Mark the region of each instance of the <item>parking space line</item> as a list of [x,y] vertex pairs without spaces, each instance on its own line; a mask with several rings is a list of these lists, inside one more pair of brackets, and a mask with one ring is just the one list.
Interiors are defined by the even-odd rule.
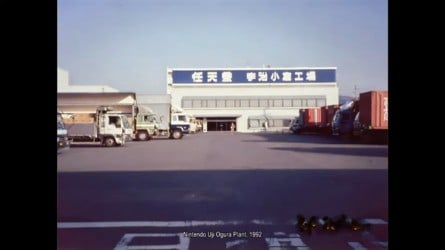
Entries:
[[[170,234],[167,233],[163,234],[125,234],[113,250],[134,250],[138,249],[142,250],[143,249],[145,250],[154,249],[158,250],[165,249],[188,250],[189,246],[190,240],[189,238],[183,236],[183,234]],[[175,236],[179,237],[179,244],[157,245],[135,245],[129,246],[132,240],[137,237],[141,238],[142,237],[148,238],[153,237],[172,237]]]
[[[270,221],[256,219],[249,221],[224,221],[220,220],[214,221],[122,221],[88,222],[57,222],[57,228],[60,229],[89,228],[106,228],[129,227],[184,227],[207,226],[213,226],[236,225],[248,224],[263,225],[277,225]],[[371,224],[387,224],[387,222],[381,219],[364,219],[365,222]],[[292,225],[296,223],[293,221],[290,221],[286,224]]]
[[348,244],[353,248],[351,249],[358,250],[366,250],[368,249],[361,244],[362,243],[356,242],[348,242]]

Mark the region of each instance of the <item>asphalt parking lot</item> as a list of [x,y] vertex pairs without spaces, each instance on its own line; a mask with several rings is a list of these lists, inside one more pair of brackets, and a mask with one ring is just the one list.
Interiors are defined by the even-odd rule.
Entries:
[[182,140],[155,139],[148,141],[132,141],[121,147],[106,148],[96,144],[83,144],[73,145],[69,151],[58,155],[58,172],[83,171],[139,171],[162,170],[213,170],[236,169],[388,169],[388,145],[375,145],[359,144],[346,141],[334,136],[302,135],[270,133],[247,134],[224,132],[209,132],[187,135]]
[[[89,143],[76,145],[57,156],[58,250],[77,249],[161,249],[176,246],[180,249],[340,249],[388,249],[388,145],[367,145],[354,143],[335,137],[312,135],[274,134],[270,133],[254,134],[244,134],[225,132],[211,132],[184,136],[183,140],[156,139],[144,142],[132,141],[121,147],[107,148]],[[318,227],[312,235],[297,231],[294,224],[297,213],[307,216],[337,216],[341,214],[373,222],[371,230],[362,232],[343,231],[336,233],[326,233]],[[233,236],[210,238],[211,233],[256,232],[261,236],[238,238]],[[203,233],[208,237],[189,237],[192,232]],[[280,243],[282,248],[273,246]]]

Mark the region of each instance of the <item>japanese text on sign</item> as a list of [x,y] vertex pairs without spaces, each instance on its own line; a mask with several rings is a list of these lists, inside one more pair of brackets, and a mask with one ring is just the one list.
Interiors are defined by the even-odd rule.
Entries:
[[336,82],[336,69],[294,69],[296,70],[288,69],[278,69],[274,70],[270,69],[252,70],[231,70],[227,69],[225,70],[172,70],[172,83],[213,84],[236,83],[313,83]]

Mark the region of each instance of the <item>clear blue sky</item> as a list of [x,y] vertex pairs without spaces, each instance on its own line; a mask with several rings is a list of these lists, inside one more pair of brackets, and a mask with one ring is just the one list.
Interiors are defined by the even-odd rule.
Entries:
[[200,68],[259,67],[266,65],[273,67],[337,67],[337,81],[342,95],[353,95],[355,84],[360,92],[371,90],[387,90],[388,78],[388,0],[117,0],[58,0],[58,66],[69,71],[70,83],[74,85],[91,84],[106,84],[123,91],[150,94],[163,94],[166,90],[166,68]]

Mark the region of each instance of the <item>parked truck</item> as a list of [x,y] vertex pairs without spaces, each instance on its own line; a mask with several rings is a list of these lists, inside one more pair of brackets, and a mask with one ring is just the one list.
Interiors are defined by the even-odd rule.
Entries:
[[101,145],[109,147],[114,146],[123,146],[125,142],[131,139],[133,135],[133,129],[130,125],[127,117],[120,113],[113,112],[113,108],[109,106],[100,106],[96,108],[96,112],[93,116],[93,120],[91,123],[89,120],[85,121],[76,120],[76,116],[72,116],[72,121],[67,126],[68,138],[74,142],[100,142]]
[[181,110],[182,109],[177,109],[170,106],[169,113],[167,117],[158,115],[151,109],[147,106],[143,105],[137,105],[134,126],[135,140],[149,140],[156,136],[167,136],[171,139],[181,139],[184,134],[188,134],[190,130],[190,126],[189,119],[188,115]]
[[67,130],[63,121],[63,120],[62,116],[60,112],[57,112],[57,153],[61,153],[61,152],[66,150],[69,149],[70,143],[68,137]]
[[363,141],[368,142],[379,142],[386,143],[388,136],[388,91],[370,91],[368,92],[360,93],[359,102],[360,109],[355,118],[353,125],[353,135],[360,137]]
[[299,112],[299,117],[296,117],[294,121],[292,122],[291,129],[294,133],[298,134],[307,132],[314,133],[330,134],[332,131],[332,122],[334,115],[336,111],[339,107],[338,105],[331,105],[322,107],[301,109]]
[[336,135],[345,136],[352,136],[353,132],[353,123],[356,116],[359,111],[359,104],[358,100],[351,100],[341,105],[334,115],[332,123],[332,134]]
[[388,91],[370,91],[368,92],[360,93],[359,99],[348,102],[341,106],[334,117],[333,124],[333,135],[345,135],[364,142],[373,142],[385,143],[387,142],[388,128]]

